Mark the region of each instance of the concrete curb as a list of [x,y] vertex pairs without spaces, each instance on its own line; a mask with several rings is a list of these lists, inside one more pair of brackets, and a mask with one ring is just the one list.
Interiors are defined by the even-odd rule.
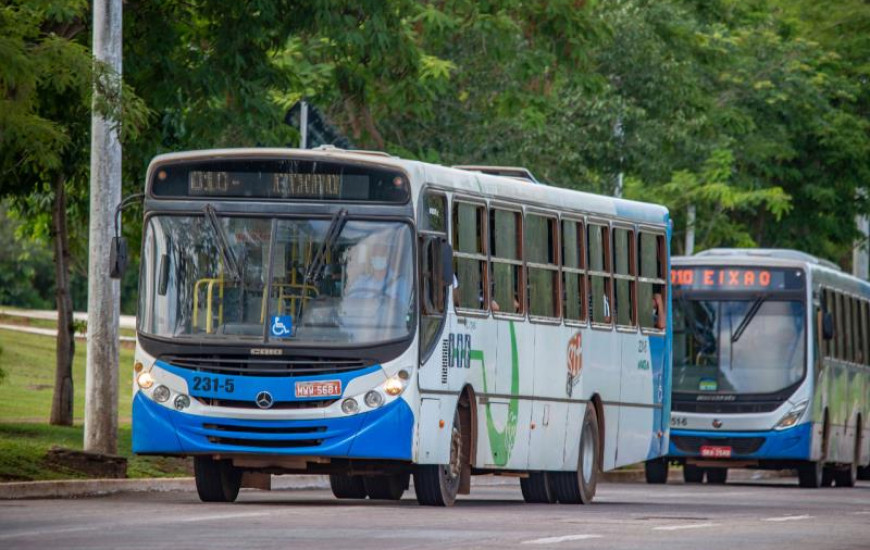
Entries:
[[[0,500],[39,499],[60,499],[102,496],[120,493],[184,491],[189,492],[195,491],[195,483],[192,477],[174,478],[108,479],[67,480],[0,483]],[[329,482],[327,476],[311,475],[272,476],[272,490],[300,490],[329,489]],[[603,474],[602,481],[612,483],[631,483],[644,481],[644,472],[640,470],[618,470]],[[477,476],[472,479],[472,485],[477,487],[519,485],[518,479],[513,477],[491,476]]]

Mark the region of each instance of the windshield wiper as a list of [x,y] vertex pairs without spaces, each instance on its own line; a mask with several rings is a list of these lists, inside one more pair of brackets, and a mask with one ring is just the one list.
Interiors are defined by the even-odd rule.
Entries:
[[347,222],[348,214],[347,209],[340,209],[332,218],[323,240],[312,261],[309,265],[303,277],[303,297],[299,300],[296,309],[296,319],[300,318],[305,301],[304,297],[306,288],[312,283],[318,283],[323,273],[326,262],[326,254],[334,245]]
[[303,280],[303,286],[307,285],[313,282],[317,283],[322,276],[326,261],[326,255],[333,246],[338,237],[342,231],[347,221],[348,213],[347,209],[341,209],[334,215],[326,232],[322,243],[305,273]]
[[753,302],[743,319],[734,332],[732,333],[731,342],[736,343],[742,335],[760,308],[763,303],[767,298],[765,295],[761,295]]
[[204,209],[206,216],[210,223],[215,234],[218,238],[222,255],[225,263],[229,269],[230,275],[234,282],[241,282],[242,278],[240,267],[233,251],[217,217],[215,210],[211,204],[207,204]]

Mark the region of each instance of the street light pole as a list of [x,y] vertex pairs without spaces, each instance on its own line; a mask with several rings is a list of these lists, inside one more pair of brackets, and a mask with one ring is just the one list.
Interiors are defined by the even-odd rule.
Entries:
[[[113,232],[113,209],[121,200],[121,147],[119,139],[119,123],[116,117],[100,111],[107,102],[119,102],[121,87],[122,61],[122,0],[96,0],[93,5],[93,45],[95,74],[92,114],[88,288],[88,304],[86,390],[84,436],[84,450],[104,454],[117,454],[119,336],[118,332],[119,312],[119,283],[109,277],[109,263],[111,240]],[[116,114],[117,106],[110,111]]]

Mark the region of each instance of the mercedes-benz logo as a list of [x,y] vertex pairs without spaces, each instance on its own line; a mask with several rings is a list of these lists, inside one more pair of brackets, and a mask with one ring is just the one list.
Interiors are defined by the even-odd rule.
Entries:
[[272,407],[274,403],[273,396],[267,391],[260,391],[256,396],[255,401],[258,407],[262,409],[268,409]]
[[717,429],[722,427],[723,423],[722,421],[718,419],[714,419],[712,422],[712,426]]

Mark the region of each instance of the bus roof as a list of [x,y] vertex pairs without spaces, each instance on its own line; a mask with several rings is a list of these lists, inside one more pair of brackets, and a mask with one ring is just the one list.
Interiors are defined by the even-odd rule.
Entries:
[[377,151],[360,151],[339,149],[331,146],[312,149],[275,148],[239,148],[187,151],[156,156],[149,166],[149,176],[156,164],[189,160],[220,159],[255,156],[262,158],[299,158],[357,162],[399,169],[407,173],[411,182],[413,201],[417,201],[418,195],[425,185],[432,185],[462,194],[476,195],[496,201],[501,200],[515,202],[534,208],[560,210],[568,209],[587,214],[621,218],[628,221],[661,226],[668,223],[668,210],[664,206],[595,194],[566,188],[537,184],[507,176],[493,175],[462,169],[404,159]]

